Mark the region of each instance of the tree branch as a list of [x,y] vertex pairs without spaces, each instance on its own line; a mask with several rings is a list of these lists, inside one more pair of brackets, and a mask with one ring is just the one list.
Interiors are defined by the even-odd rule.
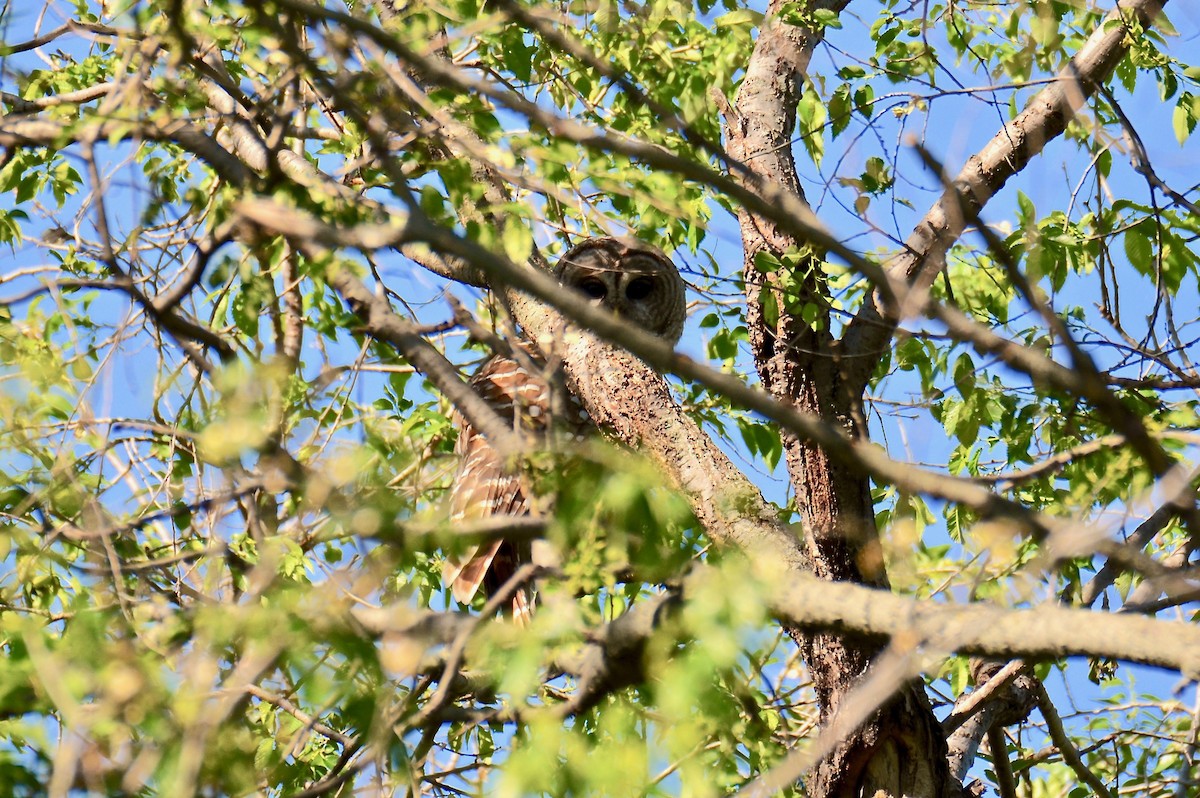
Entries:
[[948,188],[914,228],[901,251],[884,268],[894,282],[908,284],[908,296],[901,307],[889,306],[887,295],[895,289],[891,286],[878,286],[853,319],[842,339],[846,355],[857,359],[849,367],[854,370],[856,383],[865,387],[880,353],[891,339],[896,325],[907,313],[917,312],[925,302],[925,296],[945,264],[945,254],[962,233],[968,219],[973,218],[1006,182],[1025,167],[1052,140],[1061,134],[1077,111],[1107,79],[1130,47],[1131,35],[1129,19],[1136,18],[1139,25],[1148,26],[1165,5],[1167,0],[1122,0],[1099,24],[1055,82],[1037,93],[1014,120],[1006,124],[983,149],[971,157]]
[[1033,682],[1039,710],[1046,721],[1048,732],[1064,761],[1084,783],[1091,787],[1099,798],[1113,798],[1113,794],[1099,777],[1094,774],[1082,760],[1079,752],[1064,727],[1057,711],[1040,681],[1034,680]]
[[[973,480],[925,471],[889,458],[880,447],[850,438],[840,427],[794,408],[745,383],[735,375],[723,373],[676,352],[659,339],[626,324],[611,314],[592,305],[584,298],[567,291],[546,272],[516,265],[505,257],[458,236],[454,231],[437,226],[415,211],[407,218],[394,214],[391,224],[339,227],[323,223],[306,213],[262,199],[240,203],[241,214],[256,224],[301,243],[309,242],[328,247],[348,246],[375,249],[418,240],[475,264],[493,285],[504,291],[520,325],[535,342],[554,342],[562,326],[559,315],[545,312],[547,305],[606,340],[613,341],[637,356],[612,369],[618,374],[624,368],[646,370],[641,360],[661,373],[673,373],[696,382],[750,410],[760,413],[796,435],[819,444],[837,461],[909,492],[932,495],[962,504],[987,517],[1009,519],[1040,535],[1047,531],[1044,520],[1036,512],[996,494]],[[757,492],[743,477],[734,493]],[[662,431],[678,433],[673,423]],[[663,396],[669,397],[669,391],[663,383]],[[652,432],[646,441],[659,436]],[[666,462],[669,471],[678,470]]]

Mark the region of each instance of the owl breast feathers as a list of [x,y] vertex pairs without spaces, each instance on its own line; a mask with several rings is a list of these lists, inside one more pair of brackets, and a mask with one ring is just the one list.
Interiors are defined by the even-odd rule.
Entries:
[[[673,264],[657,250],[628,239],[600,238],[587,240],[566,252],[554,272],[560,282],[647,331],[675,344],[681,335],[686,312],[684,284]],[[530,341],[515,341],[513,356],[497,355],[488,360],[472,379],[470,384],[513,429],[542,435],[552,427],[578,434],[587,427],[586,414],[574,399],[556,402],[543,361]],[[455,416],[460,432],[455,451],[461,460],[450,495],[450,521],[452,525],[497,516],[526,516],[533,512],[528,490],[520,474],[489,445],[487,439],[460,416]],[[518,566],[530,560],[530,543],[498,540],[482,544],[447,559],[442,576],[458,602],[468,605],[481,588],[490,596],[511,578]],[[510,612],[517,623],[528,624],[533,606],[533,595],[526,587],[515,593]]]

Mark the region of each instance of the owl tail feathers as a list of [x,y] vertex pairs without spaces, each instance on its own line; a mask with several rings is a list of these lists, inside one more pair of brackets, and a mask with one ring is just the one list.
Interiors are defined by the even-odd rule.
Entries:
[[498,539],[484,549],[477,548],[473,551],[464,554],[462,558],[448,558],[443,568],[443,583],[451,587],[453,596],[459,603],[469,606],[483,584],[503,542]]
[[535,604],[533,595],[527,588],[523,587],[513,596],[511,603],[511,612],[514,623],[521,628],[528,628],[532,622],[532,616]]
[[[502,556],[497,559],[504,541],[496,541],[482,549],[476,549],[460,558],[449,557],[443,567],[443,583],[449,586],[456,601],[468,607],[482,587],[492,592],[512,575],[513,569],[510,556]],[[533,593],[526,587],[521,587],[511,600],[511,615],[517,625],[524,628],[530,625],[535,604]]]

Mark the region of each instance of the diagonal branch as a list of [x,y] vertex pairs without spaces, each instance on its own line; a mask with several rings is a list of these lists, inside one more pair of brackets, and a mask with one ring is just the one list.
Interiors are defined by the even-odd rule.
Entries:
[[[632,363],[646,363],[660,373],[673,373],[696,382],[750,410],[758,412],[791,433],[819,444],[839,463],[910,492],[932,495],[967,506],[987,517],[1008,519],[1039,535],[1048,530],[1038,513],[994,493],[974,480],[927,471],[891,459],[881,447],[850,438],[840,427],[782,402],[758,388],[747,385],[737,376],[719,371],[676,352],[659,339],[631,326],[562,287],[553,277],[537,269],[518,266],[501,255],[462,238],[453,231],[438,226],[416,212],[401,223],[399,215],[389,224],[340,227],[323,223],[308,214],[264,200],[243,201],[239,210],[249,221],[303,244],[315,243],[327,247],[348,246],[370,250],[418,240],[473,264],[495,285],[506,291],[518,322],[533,340],[555,340],[561,324],[557,314],[547,312],[547,305],[582,326],[633,354]],[[665,430],[675,433],[673,422]],[[670,396],[664,383],[664,396]]]
[[1038,707],[1047,725],[1047,730],[1064,761],[1080,779],[1092,789],[1099,798],[1114,798],[1113,794],[1099,777],[1091,771],[1083,761],[1080,753],[1064,727],[1061,718],[1040,681],[1033,680]]
[[909,285],[909,296],[900,307],[887,303],[886,293],[895,289],[878,285],[850,324],[843,338],[855,382],[865,388],[880,353],[887,345],[903,315],[918,311],[938,274],[944,269],[947,251],[961,235],[967,222],[1016,174],[1044,149],[1047,143],[1062,134],[1076,113],[1108,78],[1133,43],[1132,19],[1140,26],[1149,26],[1167,0],[1122,0],[1104,18],[1054,82],[1036,94],[1017,117],[1003,127],[984,148],[970,158],[953,181],[915,227],[901,252],[885,266],[891,280]]

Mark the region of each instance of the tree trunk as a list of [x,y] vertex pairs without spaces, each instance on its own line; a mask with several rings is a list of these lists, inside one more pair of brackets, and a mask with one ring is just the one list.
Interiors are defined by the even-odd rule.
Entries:
[[[744,209],[738,214],[743,240],[748,329],[756,366],[764,387],[781,400],[845,428],[854,438],[866,438],[862,388],[844,377],[837,341],[832,336],[830,309],[821,253]],[[806,780],[810,796],[948,796],[960,791],[949,774],[944,737],[919,682],[912,682],[820,762]],[[773,20],[782,3],[772,2],[734,108],[725,108],[727,150],[753,173],[747,180],[774,183],[803,199],[791,150],[802,76],[821,32]],[[834,462],[820,446],[785,433],[783,444],[797,508],[803,520],[806,552],[814,572],[821,578],[888,587],[880,551],[868,477]],[[827,633],[808,634],[791,627],[813,677],[823,723],[827,723],[864,674],[880,648]],[[810,4],[839,11],[845,2]]]

